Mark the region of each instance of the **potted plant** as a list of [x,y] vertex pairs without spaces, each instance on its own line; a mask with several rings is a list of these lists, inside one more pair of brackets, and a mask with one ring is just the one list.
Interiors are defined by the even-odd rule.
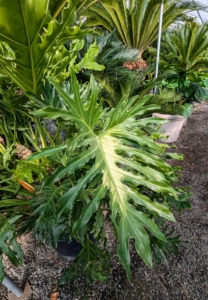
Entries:
[[[173,30],[169,30],[163,34],[160,65],[160,73],[167,72],[167,76],[163,79],[158,87],[160,92],[163,90],[175,91],[176,94],[172,101],[168,99],[161,103],[161,111],[158,113],[170,114],[170,119],[175,119],[177,123],[182,125],[183,121],[182,117],[185,118],[184,124],[187,118],[192,112],[194,102],[200,102],[208,99],[207,80],[207,65],[208,67],[207,52],[208,43],[207,34],[207,24],[200,25],[193,22],[186,22],[186,23]],[[152,58],[156,56],[156,49],[152,48],[149,48],[149,52]],[[174,123],[171,121],[167,126],[171,126]],[[176,118],[172,116],[177,114]],[[170,141],[170,137],[166,142]],[[172,141],[176,139],[175,136]]]
[[[145,111],[154,110],[158,107],[154,105],[144,106],[149,96],[138,102],[135,96],[127,104],[124,98],[115,109],[106,110],[102,106],[102,102],[98,97],[98,88],[94,79],[91,79],[90,88],[90,93],[84,93],[71,69],[72,74],[69,95],[51,78],[47,79],[53,84],[64,103],[63,109],[44,105],[42,109],[30,111],[33,115],[62,121],[66,123],[71,135],[64,143],[51,147],[45,148],[29,156],[25,162],[47,165],[48,171],[41,186],[39,182],[33,185],[35,190],[29,191],[30,197],[23,205],[27,202],[26,211],[20,204],[16,210],[21,218],[21,222],[17,219],[11,219],[13,223],[12,231],[14,235],[33,230],[40,241],[44,240],[49,244],[56,243],[63,237],[67,237],[69,241],[75,238],[83,247],[75,262],[75,267],[69,270],[64,280],[71,278],[79,264],[83,264],[87,280],[106,280],[106,269],[108,258],[105,247],[105,236],[103,211],[107,210],[109,214],[108,221],[112,222],[116,234],[118,238],[117,251],[118,256],[130,280],[130,267],[129,244],[130,239],[134,237],[136,250],[147,265],[151,266],[152,262],[150,244],[150,239],[144,228],[145,226],[156,238],[166,242],[165,236],[160,230],[156,222],[151,221],[155,216],[174,221],[174,217],[170,210],[162,201],[163,195],[170,194],[176,199],[182,192],[173,188],[171,184],[175,170],[162,159],[166,156],[163,149],[143,130],[149,124],[161,122],[153,118],[138,119]],[[152,190],[162,196],[158,202],[153,201],[148,197]],[[40,105],[40,100],[35,96],[29,96]],[[95,244],[90,240],[90,233],[96,240]],[[14,201],[11,206],[16,207]],[[10,222],[10,214],[7,222]]]
[[[153,105],[145,108],[144,104],[147,98],[133,106],[137,98],[131,99],[131,103],[120,102],[115,110],[107,112],[102,110],[102,102],[97,102],[98,89],[92,77],[92,90],[89,99],[82,99],[79,89],[79,85],[72,71],[71,92],[72,98],[63,91],[52,78],[49,78],[65,103],[66,109],[56,109],[52,107],[46,107],[32,113],[41,117],[54,118],[61,118],[66,121],[73,122],[77,128],[74,135],[64,145],[47,148],[30,156],[29,160],[38,159],[45,157],[52,157],[58,154],[64,164],[57,168],[53,172],[44,182],[39,194],[30,200],[32,210],[35,221],[34,232],[38,234],[40,240],[45,238],[49,245],[52,240],[58,241],[60,237],[67,234],[70,238],[75,237],[89,253],[87,257],[90,257],[91,250],[95,252],[95,260],[100,254],[100,248],[88,240],[89,232],[104,242],[104,221],[101,210],[110,210],[111,220],[119,235],[118,252],[120,259],[130,279],[130,266],[128,248],[128,244],[131,237],[135,239],[137,251],[148,265],[151,265],[150,251],[148,238],[143,229],[143,223],[158,238],[164,239],[156,225],[152,223],[143,210],[137,209],[137,205],[145,207],[168,219],[173,220],[171,212],[162,204],[153,202],[146,196],[138,192],[142,187],[162,193],[169,193],[177,197],[177,193],[168,183],[167,177],[162,180],[163,175],[162,169],[172,173],[172,168],[154,155],[161,153],[162,148],[144,134],[137,134],[139,127],[152,122],[152,118],[139,121],[135,119],[144,111],[157,108]],[[52,198],[48,200],[48,192],[57,191]],[[148,239],[142,244],[140,238],[141,234]],[[100,266],[99,271],[93,266],[95,274],[100,274]],[[138,229],[134,233],[132,221]],[[158,169],[153,166],[157,162]],[[128,134],[131,127],[131,136]],[[148,161],[151,156],[152,162]],[[160,183],[157,177],[161,178]],[[131,160],[133,155],[135,159]],[[89,269],[89,273],[93,271]]]
[[[30,99],[26,105],[29,128],[32,119],[38,121],[32,130],[38,143],[38,137],[44,138],[44,131],[39,133],[45,120],[52,120],[57,128],[55,136],[46,135],[49,140],[45,139],[40,147],[31,139],[33,154],[25,146],[20,152],[28,155],[19,156],[14,144],[9,149],[4,136],[0,146],[2,165],[1,189],[4,193],[1,197],[0,251],[8,256],[13,264],[18,265],[23,259],[21,248],[16,238],[23,233],[32,231],[38,238],[39,242],[45,240],[48,245],[57,244],[63,237],[71,241],[75,240],[81,244],[82,248],[72,267],[66,273],[62,281],[65,282],[75,275],[80,264],[88,280],[106,280],[109,257],[105,247],[106,242],[105,227],[106,220],[112,224],[117,241],[117,255],[130,280],[130,258],[129,247],[130,239],[134,239],[136,251],[148,266],[152,266],[152,258],[150,241],[152,236],[167,244],[166,236],[159,227],[159,219],[175,221],[171,208],[171,202],[166,201],[169,195],[178,202],[184,191],[173,187],[172,183],[177,179],[177,170],[169,165],[164,159],[169,158],[182,158],[176,154],[164,153],[164,147],[157,144],[152,123],[161,124],[162,120],[141,117],[146,113],[160,108],[156,104],[146,105],[152,95],[147,95],[141,99],[137,95],[126,101],[126,97],[122,97],[114,109],[104,107],[103,102],[99,96],[99,88],[93,76],[88,84],[81,85],[76,78],[74,68],[75,59],[71,63],[72,68],[67,68],[62,72],[58,65],[56,70],[50,60],[59,62],[60,56],[67,61],[65,49],[59,49],[59,41],[67,39],[70,32],[84,34],[78,27],[71,29],[66,26],[69,21],[69,12],[75,9],[71,3],[62,7],[62,23],[51,17],[44,0],[39,8],[42,12],[42,25],[47,15],[49,24],[40,30],[40,25],[33,38],[33,42],[37,47],[29,44],[30,54],[27,68],[22,67],[23,58],[18,55],[21,45],[15,41],[16,35],[12,30],[17,29],[14,24],[4,29],[8,44],[3,44],[7,50],[0,60],[5,71]],[[45,80],[45,89],[41,96],[41,77],[43,73],[53,75]],[[66,75],[71,76],[71,80],[60,85],[56,82]],[[26,17],[29,25],[29,15],[19,9],[21,18]],[[62,142],[59,137],[61,130],[65,130],[66,136]],[[0,259],[0,279],[3,280],[3,265]],[[41,45],[50,50],[47,54],[40,51]],[[42,64],[42,56],[47,62],[47,69]],[[57,7],[51,4],[51,13]],[[105,220],[103,211],[109,211]],[[28,82],[22,79],[28,75]],[[155,192],[159,196],[155,201]],[[29,5],[36,5],[32,0]],[[9,20],[9,13],[4,19]],[[39,49],[38,56],[35,49]],[[29,33],[35,33],[32,29]],[[13,39],[9,45],[11,36]],[[59,6],[58,15],[61,10]],[[72,45],[72,50],[76,51]]]
[[170,143],[176,142],[178,138],[185,121],[185,118],[179,115],[173,115],[157,113],[153,113],[153,117],[155,117],[167,120],[168,122],[161,125],[159,129],[159,132],[165,136],[167,138],[161,138],[159,139],[161,142]]
[[157,117],[169,121],[162,124],[159,129],[159,132],[167,138],[160,138],[160,141],[168,143],[172,143],[177,141],[182,128],[186,121],[188,116],[190,116],[193,110],[193,105],[186,103],[183,104],[182,95],[179,93],[169,89],[163,89],[155,98],[154,102],[160,104],[160,108],[157,112],[153,113],[153,117]]

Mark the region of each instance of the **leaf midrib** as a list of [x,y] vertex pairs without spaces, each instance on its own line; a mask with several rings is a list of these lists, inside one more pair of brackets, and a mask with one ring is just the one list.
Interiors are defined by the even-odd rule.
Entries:
[[[112,175],[111,169],[109,164],[108,164],[104,149],[102,145],[102,143],[99,138],[98,136],[99,141],[98,139],[98,146],[100,150],[102,158],[103,158],[103,162],[105,166],[106,171],[107,169],[107,175],[108,173],[107,177],[110,177],[111,181],[111,185],[113,182],[114,190],[117,194],[121,200],[121,201],[118,202],[120,209],[122,212],[122,213],[124,212],[123,205],[122,207],[121,202],[123,202],[120,196],[119,190],[120,188],[121,187],[117,186],[116,181],[115,181],[113,176]],[[114,201],[116,198],[117,197],[114,197]],[[109,181],[108,178],[107,181]],[[109,186],[108,187],[109,189]]]
[[23,19],[25,27],[26,34],[28,46],[29,53],[31,66],[32,77],[33,79],[32,86],[33,84],[32,90],[35,95],[36,93],[37,85],[34,67],[34,62],[32,53],[31,48],[29,37],[28,30],[24,14],[22,4],[20,0],[20,3]]

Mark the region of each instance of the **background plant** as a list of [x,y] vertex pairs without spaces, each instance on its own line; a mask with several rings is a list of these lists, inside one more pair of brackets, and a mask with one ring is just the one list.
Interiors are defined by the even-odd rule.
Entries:
[[[171,70],[169,76],[161,81],[159,88],[166,88],[174,90],[182,95],[178,105],[195,102],[202,100],[207,100],[208,95],[207,92],[207,68],[208,62],[207,58],[208,40],[207,34],[208,26],[207,24],[200,25],[192,21],[193,22],[186,22],[183,26],[179,25],[177,29],[169,30],[163,34],[163,39],[161,51],[160,71],[161,73],[165,70]],[[156,56],[156,49],[150,48],[149,50],[150,54]]]
[[[127,48],[119,41],[115,38],[115,34],[105,32],[97,35],[86,35],[84,39],[84,47],[79,50],[77,57],[77,63],[83,58],[88,51],[89,47],[96,42],[99,50],[95,59],[98,64],[105,67],[102,72],[94,70],[87,70],[85,69],[78,73],[78,78],[80,82],[88,82],[91,74],[92,74],[98,82],[100,92],[99,96],[112,107],[115,107],[119,102],[121,98],[125,97],[126,101],[129,101],[131,97],[138,95],[138,102],[146,94],[151,93],[154,87],[166,79],[172,73],[168,71],[163,73],[156,79],[151,79],[155,69],[155,65],[149,65],[145,70],[141,69],[128,69],[125,64],[130,60],[133,62],[137,61],[138,51],[137,49]],[[151,97],[152,103],[156,102],[159,106],[165,102],[177,100],[176,93],[164,91],[163,94]]]
[[92,73],[98,82],[102,98],[112,107],[116,106],[119,101],[123,96],[127,94],[128,88],[136,72],[128,69],[124,65],[128,60],[137,61],[138,50],[134,49],[127,48],[120,42],[116,39],[114,33],[103,32],[102,34],[96,35],[86,35],[84,39],[85,43],[84,47],[79,52],[78,58],[81,59],[87,53],[89,48],[92,44],[96,42],[99,50],[97,54],[96,61],[99,65],[102,65],[106,68],[101,72],[94,70],[85,70],[80,73],[78,77],[81,82],[89,81]]
[[[127,47],[139,49],[138,57],[141,58],[143,53],[147,47],[157,40],[161,0],[143,0],[129,1],[129,7],[127,7],[127,2],[122,0],[116,1],[102,0],[96,2],[90,6],[87,10],[83,12],[87,18],[85,25],[94,26],[102,26],[111,32],[115,30],[116,37]],[[165,0],[164,3],[163,24],[162,30],[166,29],[178,19],[186,10],[195,10],[201,6],[192,1],[179,1]]]

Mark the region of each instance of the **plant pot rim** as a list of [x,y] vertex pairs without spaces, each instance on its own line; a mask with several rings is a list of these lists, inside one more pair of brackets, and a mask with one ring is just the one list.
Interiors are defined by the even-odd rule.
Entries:
[[168,119],[172,120],[179,119],[183,120],[186,119],[186,118],[180,115],[174,114],[175,115],[160,113],[153,113],[152,116],[154,117],[158,117],[164,119]]

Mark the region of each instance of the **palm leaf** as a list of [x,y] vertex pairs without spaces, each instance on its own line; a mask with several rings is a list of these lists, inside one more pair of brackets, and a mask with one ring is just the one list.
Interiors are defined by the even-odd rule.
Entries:
[[82,17],[84,12],[85,11],[94,3],[98,1],[96,0],[83,0],[79,2],[77,6],[76,13],[78,17]]
[[164,33],[163,40],[164,41],[162,49],[162,58],[165,60],[171,58],[169,53],[174,53],[174,63],[178,64],[178,67],[187,71],[196,69],[200,66],[205,66],[206,68],[208,62],[205,56],[207,52],[208,46],[208,39],[207,34],[208,28],[208,24],[206,23],[202,25],[192,22],[188,22],[173,31],[168,31]]
[[[156,40],[158,35],[158,30],[161,0],[131,0],[129,8],[126,5],[126,1],[118,0],[120,1],[112,0],[103,0],[98,3],[97,2],[89,7],[84,13],[87,18],[85,24],[89,26],[102,26],[111,32],[115,30],[117,38],[128,47],[139,49],[139,57],[141,57],[144,50]],[[181,14],[187,11],[195,10],[200,7],[201,7],[199,3],[193,3],[193,1],[179,1],[165,0],[164,3],[163,22],[162,29],[163,31],[176,21]]]

